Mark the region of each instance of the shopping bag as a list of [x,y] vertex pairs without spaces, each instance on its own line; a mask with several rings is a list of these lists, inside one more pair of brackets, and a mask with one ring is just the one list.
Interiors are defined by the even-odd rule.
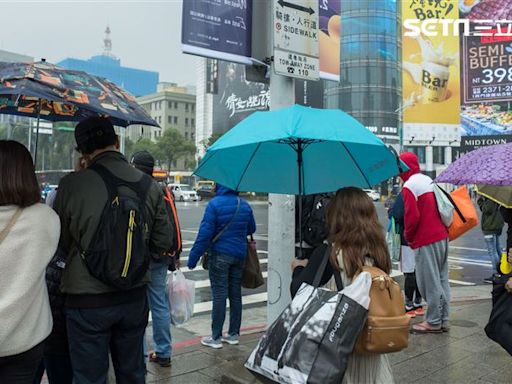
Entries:
[[433,189],[436,201],[439,214],[440,214],[441,220],[446,227],[448,227],[452,224],[453,220],[453,215],[454,207],[447,195],[447,193],[438,185],[434,183],[433,185]]
[[[351,354],[358,336],[366,320],[369,303],[369,292],[371,284],[371,275],[364,271],[346,288],[338,292],[306,284],[302,285],[291,303],[268,329],[251,354],[245,365],[249,369],[272,380],[282,383],[308,383],[312,384],[341,383]],[[325,266],[318,270],[323,273]]]
[[488,323],[485,328],[485,332],[488,337],[496,342],[500,345],[512,356],[512,294],[505,289],[505,284],[512,275],[512,274],[504,275],[496,274],[493,279],[493,287],[492,296],[493,306]]
[[195,297],[195,282],[191,280],[186,279],[184,275],[180,270],[177,270],[168,275],[167,285],[167,289],[170,308],[171,322],[174,325],[178,327],[182,326],[193,316]]
[[449,194],[449,198],[453,206],[455,211],[452,224],[448,227],[449,233],[449,239],[450,241],[454,240],[474,227],[478,224],[478,216],[475,208],[467,190],[466,186],[462,186]]
[[244,267],[242,278],[242,287],[250,289],[254,289],[259,287],[264,284],[264,280],[258,256],[256,247],[256,243],[251,234],[250,240],[247,241],[247,254]]
[[392,262],[398,262],[400,259],[401,243],[400,239],[400,235],[397,231],[396,223],[394,217],[391,217],[389,222],[388,229],[386,235],[386,240],[388,247],[389,252]]

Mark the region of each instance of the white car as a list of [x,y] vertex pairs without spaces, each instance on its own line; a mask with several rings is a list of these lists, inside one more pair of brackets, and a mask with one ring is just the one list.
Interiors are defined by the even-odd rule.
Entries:
[[191,186],[187,184],[170,184],[168,185],[172,192],[176,201],[199,201],[202,199],[198,195],[195,190],[193,190]]
[[380,193],[372,189],[363,189],[364,193],[365,191],[369,197],[374,201],[379,201],[380,199]]

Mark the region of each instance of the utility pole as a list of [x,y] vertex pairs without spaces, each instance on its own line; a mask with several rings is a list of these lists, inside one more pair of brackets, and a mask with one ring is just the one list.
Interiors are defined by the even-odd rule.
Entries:
[[[295,254],[295,195],[269,194],[268,227],[268,269],[267,290],[268,294],[267,321],[269,325],[275,320],[291,301],[289,290],[292,275],[290,264]],[[295,101],[294,84],[293,78],[275,74],[273,60],[269,68],[270,74],[270,109],[274,110],[293,105]],[[273,20],[273,0],[266,0],[266,25],[259,25],[267,31],[267,56],[272,58],[274,45],[272,32]],[[254,7],[263,6],[258,1]]]

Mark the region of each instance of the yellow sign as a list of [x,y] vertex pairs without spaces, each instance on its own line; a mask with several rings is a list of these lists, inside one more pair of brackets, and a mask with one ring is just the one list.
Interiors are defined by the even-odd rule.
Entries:
[[403,66],[403,122],[406,129],[408,124],[439,124],[460,125],[460,79],[459,56],[459,36],[455,35],[453,29],[445,27],[452,21],[457,20],[459,16],[458,5],[458,0],[402,0],[403,32],[403,50],[402,54]]

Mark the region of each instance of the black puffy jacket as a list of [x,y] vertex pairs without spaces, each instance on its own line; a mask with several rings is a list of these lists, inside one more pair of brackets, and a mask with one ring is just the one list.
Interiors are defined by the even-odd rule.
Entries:
[[507,231],[507,250],[510,250],[512,247],[512,209],[503,207],[501,207],[500,210],[501,213],[505,222],[506,222],[508,226]]
[[53,320],[53,327],[51,333],[45,342],[45,353],[62,355],[69,354],[67,333],[66,328],[66,321],[64,311],[65,294],[61,292],[60,288],[62,273],[65,266],[66,255],[59,246],[56,253],[46,269],[46,280]]

